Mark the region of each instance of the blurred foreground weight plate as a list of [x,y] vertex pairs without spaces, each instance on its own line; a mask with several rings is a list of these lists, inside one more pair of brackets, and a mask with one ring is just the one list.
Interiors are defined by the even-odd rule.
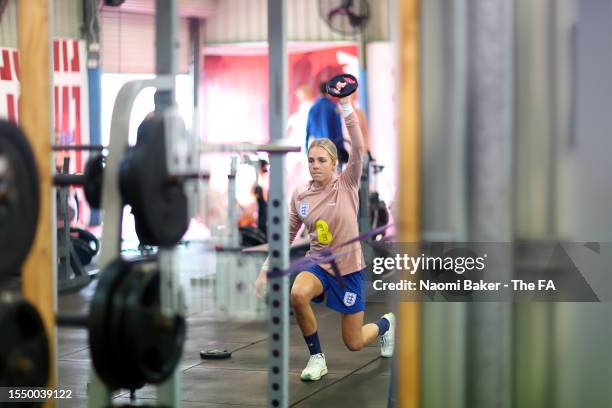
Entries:
[[25,387],[44,387],[48,384],[49,366],[49,344],[43,323],[36,309],[30,304],[18,296],[4,291],[0,296],[0,325],[2,332],[0,339],[0,387],[20,388]]
[[167,315],[161,312],[160,279],[160,273],[156,262],[133,263],[133,279],[124,283],[129,286],[126,292],[126,296],[123,311],[122,327],[118,328],[124,333],[128,358],[126,362],[136,376],[142,376],[146,383],[159,384],[171,376],[181,357],[186,334],[186,323],[184,317],[177,314]]
[[122,279],[128,276],[124,268],[125,261],[119,260],[115,260],[106,266],[101,273],[90,306],[88,326],[89,341],[93,365],[98,375],[107,385],[112,386],[106,380],[114,378],[115,368],[113,351],[111,345],[112,339],[110,329],[111,308],[114,299],[112,295],[116,293]]
[[327,82],[327,91],[330,96],[339,97],[346,97],[352,94],[357,90],[358,86],[358,82],[356,78],[352,75],[348,74],[342,74],[334,77]]
[[186,324],[183,316],[176,314],[167,316],[160,311],[160,276],[156,259],[143,259],[126,261],[119,259],[109,264],[102,274],[91,305],[89,323],[92,358],[96,371],[104,383],[113,389],[137,389],[148,383],[159,384],[171,376],[180,360],[186,333]]
[[34,157],[23,132],[16,125],[0,119],[0,277],[17,274],[21,264],[28,253],[33,242],[37,225],[39,206],[39,181]]

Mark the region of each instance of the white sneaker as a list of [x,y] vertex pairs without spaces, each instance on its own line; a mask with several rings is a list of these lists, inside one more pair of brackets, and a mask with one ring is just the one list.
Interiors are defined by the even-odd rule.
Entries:
[[395,317],[393,313],[388,313],[382,316],[382,317],[388,320],[390,324],[388,330],[383,335],[378,337],[381,350],[381,356],[387,358],[392,357],[394,352],[394,346],[395,324]]
[[306,367],[302,372],[300,378],[304,381],[315,381],[320,380],[322,376],[327,375],[328,371],[324,354],[320,352],[319,354],[311,355]]

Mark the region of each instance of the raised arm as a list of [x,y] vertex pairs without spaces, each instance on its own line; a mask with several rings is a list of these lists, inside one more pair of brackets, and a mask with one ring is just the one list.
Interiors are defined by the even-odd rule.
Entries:
[[363,156],[365,152],[364,148],[363,139],[358,118],[347,98],[340,98],[340,106],[349,135],[351,144],[351,150],[349,154],[349,160],[344,171],[342,172],[341,181],[344,182],[353,187],[359,187],[363,164]]

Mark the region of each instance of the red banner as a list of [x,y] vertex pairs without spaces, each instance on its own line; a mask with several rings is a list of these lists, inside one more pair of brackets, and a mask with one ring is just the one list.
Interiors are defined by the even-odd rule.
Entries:
[[[57,144],[89,144],[88,83],[87,77],[85,44],[81,41],[62,39],[54,39],[53,44],[54,121],[54,126]],[[71,157],[71,172],[82,172],[86,158],[82,152],[72,152]],[[58,159],[63,158],[58,154]]]
[[[88,88],[87,71],[85,63],[85,47],[84,42],[70,39],[54,39],[53,44],[53,85],[54,109],[53,122],[55,133],[55,144],[89,144]],[[18,122],[18,102],[20,90],[19,77],[19,54],[17,49],[7,48],[0,48],[0,116],[14,122]],[[81,152],[73,152],[71,156],[71,172],[82,172],[84,165],[84,159]],[[58,154],[59,163],[64,159]]]
[[19,77],[19,57],[17,49],[5,48],[0,48],[0,117],[6,118],[11,121],[17,122],[18,115]]
[[[68,39],[54,39],[52,53],[53,75],[53,97],[54,109],[53,116],[54,144],[89,144],[88,78],[87,74],[85,45],[83,41]],[[7,48],[0,48],[0,117],[19,123],[18,103],[20,91],[19,74],[19,54],[17,49]],[[71,152],[56,152],[55,161],[59,173],[65,157],[70,157],[70,173],[82,173],[88,153],[77,151]],[[78,194],[79,210],[77,224],[86,225],[89,219],[88,208],[82,193]],[[31,109],[36,107],[26,107]]]

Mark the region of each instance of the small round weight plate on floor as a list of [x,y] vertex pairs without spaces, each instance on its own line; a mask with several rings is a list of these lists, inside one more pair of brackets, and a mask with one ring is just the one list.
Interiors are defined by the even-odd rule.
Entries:
[[327,91],[330,96],[338,97],[339,98],[348,96],[352,94],[357,90],[358,86],[358,82],[356,78],[352,75],[348,74],[342,74],[334,77],[327,82]]
[[231,357],[232,353],[231,351],[225,350],[211,349],[213,350],[206,350],[200,351],[200,355],[202,359],[227,359]]

